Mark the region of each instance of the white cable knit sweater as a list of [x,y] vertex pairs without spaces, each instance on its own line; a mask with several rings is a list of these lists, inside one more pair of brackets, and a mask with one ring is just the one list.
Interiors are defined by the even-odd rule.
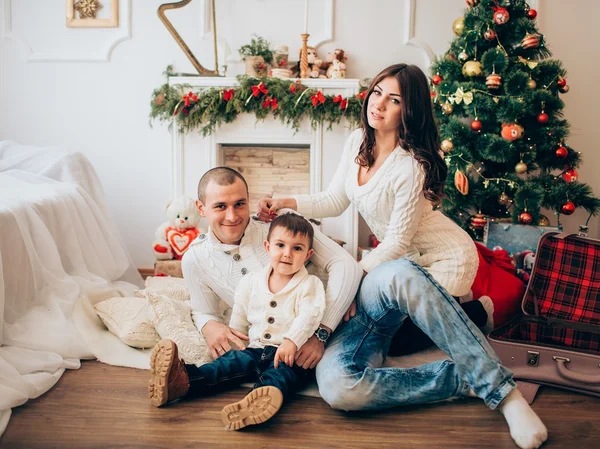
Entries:
[[280,346],[285,337],[294,342],[298,349],[314,334],[322,319],[325,311],[325,294],[323,283],[315,276],[309,275],[305,267],[301,268],[281,291],[273,294],[268,287],[268,280],[272,269],[270,265],[257,272],[249,274],[241,280],[236,290],[233,310],[230,323],[231,327],[249,336],[249,348],[263,348],[267,346]]
[[355,162],[363,135],[362,129],[358,129],[351,134],[347,142],[338,169],[326,191],[317,194],[295,196],[299,212],[307,217],[320,218],[340,215],[352,202],[380,242],[379,246],[368,254],[360,263],[363,269],[368,272],[382,263],[404,257],[413,260],[423,267],[453,296],[466,295],[470,290],[478,268],[478,257],[476,247],[467,233],[439,211],[433,210],[432,205],[423,195],[424,173],[418,161],[408,152],[399,147],[390,154],[371,179],[363,186],[358,185],[358,166]]

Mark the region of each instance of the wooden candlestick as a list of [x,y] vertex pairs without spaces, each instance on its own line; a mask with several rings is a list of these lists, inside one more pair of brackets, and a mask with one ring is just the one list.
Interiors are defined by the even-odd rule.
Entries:
[[301,34],[302,40],[302,46],[300,58],[300,78],[309,78],[309,68],[308,59],[307,42],[309,34],[304,33]]

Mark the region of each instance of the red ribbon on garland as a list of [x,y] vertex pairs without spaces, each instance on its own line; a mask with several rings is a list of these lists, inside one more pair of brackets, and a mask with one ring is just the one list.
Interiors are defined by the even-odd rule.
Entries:
[[334,97],[333,97],[332,101],[335,103],[340,103],[340,109],[345,110],[347,107],[347,100],[342,97],[342,95],[338,95]]
[[322,92],[320,91],[317,92],[317,93],[312,96],[311,95],[311,100],[314,107],[316,107],[320,101],[321,104],[324,104],[326,99]]
[[228,101],[232,99],[234,95],[234,89],[231,89],[227,90],[223,90],[223,97],[224,101]]
[[194,102],[198,101],[198,97],[192,92],[190,91],[189,93],[184,95],[183,98],[184,103],[186,107],[189,107],[190,106],[192,102]]
[[268,106],[272,107],[273,110],[277,109],[278,107],[277,99],[275,98],[266,97],[265,101],[263,102],[262,107],[264,109],[270,107]]
[[255,97],[258,97],[260,93],[267,95],[269,91],[266,88],[264,84],[265,83],[260,82],[259,85],[251,87],[252,91],[252,95]]

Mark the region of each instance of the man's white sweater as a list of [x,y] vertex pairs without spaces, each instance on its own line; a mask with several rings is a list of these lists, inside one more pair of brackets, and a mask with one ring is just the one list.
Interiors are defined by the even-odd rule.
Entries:
[[297,349],[301,347],[313,334],[318,327],[325,312],[325,294],[323,283],[315,276],[309,274],[304,266],[296,273],[284,288],[275,294],[269,290],[268,281],[272,269],[270,265],[258,272],[249,274],[241,280],[235,294],[235,301],[230,322],[231,327],[249,336],[249,348],[263,348],[267,346],[279,346],[285,337],[296,344]]
[[420,164],[410,153],[399,147],[390,154],[371,179],[361,187],[358,183],[359,165],[355,162],[364,132],[360,129],[353,132],[346,143],[339,167],[326,191],[317,194],[295,196],[299,213],[312,218],[321,218],[341,215],[350,204],[354,204],[372,231],[381,243],[359,263],[367,273],[382,263],[404,257],[415,261],[424,268],[452,295],[461,296],[469,293],[478,268],[478,257],[475,245],[467,233],[438,210],[433,210],[431,202],[426,199],[423,193],[425,175]]

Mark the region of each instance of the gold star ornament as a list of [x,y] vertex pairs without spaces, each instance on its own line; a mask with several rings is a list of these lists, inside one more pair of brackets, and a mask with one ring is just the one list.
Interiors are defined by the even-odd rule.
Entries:
[[74,4],[74,8],[78,11],[81,19],[94,18],[95,20],[98,10],[102,8],[102,6],[98,0],[79,0]]

